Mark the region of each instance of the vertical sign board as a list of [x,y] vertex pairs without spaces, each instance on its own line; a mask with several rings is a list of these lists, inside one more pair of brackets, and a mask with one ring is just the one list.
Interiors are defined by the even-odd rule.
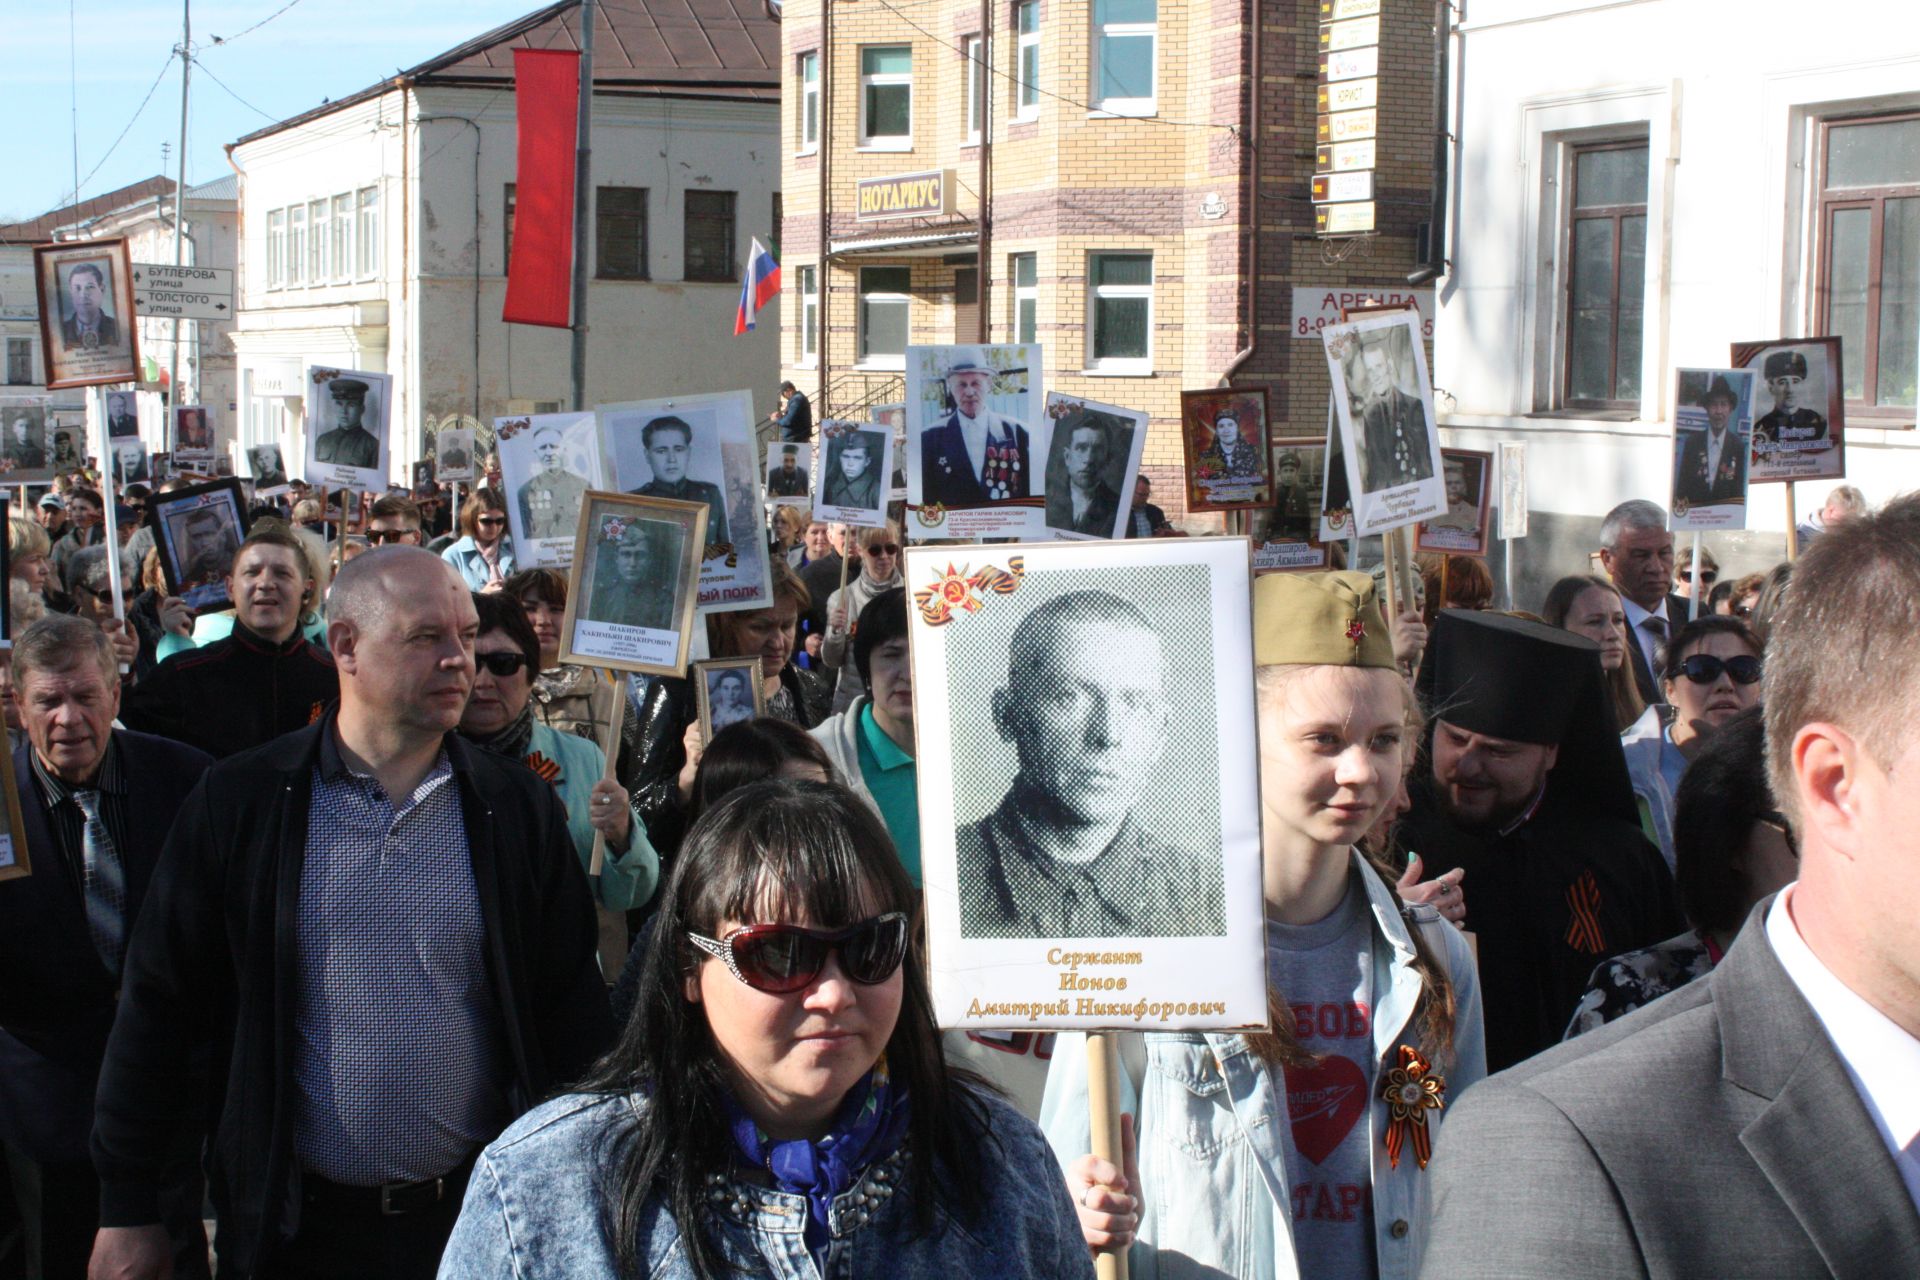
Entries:
[[1366,234],[1375,231],[1374,176],[1378,127],[1381,16],[1382,0],[1319,0],[1318,69],[1315,169],[1311,185],[1317,236],[1340,237]]

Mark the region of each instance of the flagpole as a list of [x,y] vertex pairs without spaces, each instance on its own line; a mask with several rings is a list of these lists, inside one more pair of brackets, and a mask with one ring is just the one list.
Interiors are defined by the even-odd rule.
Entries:
[[572,312],[571,363],[572,409],[577,412],[585,410],[587,315],[587,249],[591,188],[590,155],[595,10],[593,0],[581,0],[581,50],[578,100],[572,278],[571,293]]

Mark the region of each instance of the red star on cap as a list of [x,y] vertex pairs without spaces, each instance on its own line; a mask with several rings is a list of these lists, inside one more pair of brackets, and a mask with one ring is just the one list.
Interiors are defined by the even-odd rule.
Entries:
[[1355,645],[1360,644],[1366,634],[1364,623],[1361,619],[1355,618],[1350,621],[1345,631],[1346,637]]

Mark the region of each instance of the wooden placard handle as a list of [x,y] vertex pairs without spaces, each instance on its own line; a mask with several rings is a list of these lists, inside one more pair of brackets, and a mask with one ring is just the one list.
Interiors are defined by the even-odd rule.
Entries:
[[[1117,1093],[1118,1048],[1112,1032],[1089,1032],[1086,1036],[1088,1058],[1089,1104],[1091,1127],[1091,1154],[1121,1167],[1124,1155],[1121,1133],[1121,1118]],[[1095,1253],[1097,1280],[1128,1280],[1128,1256],[1125,1250]],[[1138,1188],[1131,1188],[1132,1194],[1139,1195]]]
[[[626,707],[620,673],[609,670],[603,674],[613,683],[615,693],[613,709],[603,730],[600,743],[604,759],[603,780],[617,781],[617,754]],[[605,835],[596,829],[588,869],[589,877],[599,877],[604,867],[606,844]]]

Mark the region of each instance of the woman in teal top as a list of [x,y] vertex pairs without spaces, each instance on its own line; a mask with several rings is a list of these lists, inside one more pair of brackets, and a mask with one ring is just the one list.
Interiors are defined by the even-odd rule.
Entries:
[[538,667],[539,645],[520,602],[501,593],[473,595],[480,626],[475,644],[476,672],[472,694],[459,726],[462,735],[490,750],[521,760],[555,787],[567,812],[568,828],[584,868],[589,867],[596,834],[606,837],[602,868],[593,890],[600,906],[612,912],[643,906],[652,896],[659,880],[659,859],[631,808],[628,793],[605,775],[605,757],[598,744],[536,722],[531,707],[532,676]]

